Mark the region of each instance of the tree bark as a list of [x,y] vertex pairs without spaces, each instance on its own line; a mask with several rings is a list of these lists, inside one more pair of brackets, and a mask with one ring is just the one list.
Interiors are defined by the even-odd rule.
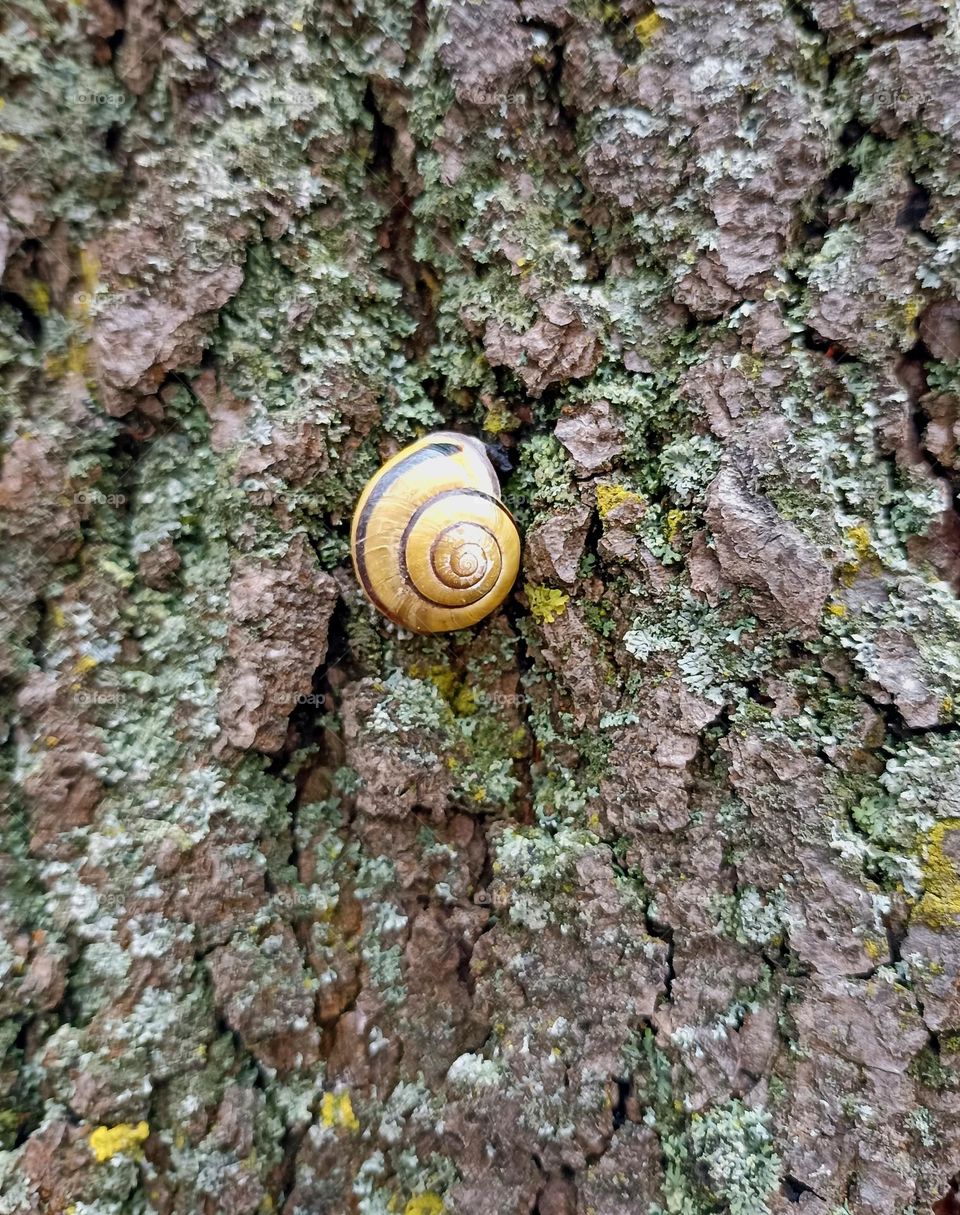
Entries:
[[[960,432],[960,30],[955,7],[937,0],[636,0],[269,5],[26,1],[3,9],[2,411],[4,805],[0,851],[0,1213],[402,1215],[912,1215],[960,1212],[960,520],[955,510]],[[401,634],[363,601],[349,565],[348,520],[360,490],[385,457],[424,432],[453,428],[482,437],[505,463],[504,498],[524,532],[524,571],[505,607],[473,630],[422,638]]]

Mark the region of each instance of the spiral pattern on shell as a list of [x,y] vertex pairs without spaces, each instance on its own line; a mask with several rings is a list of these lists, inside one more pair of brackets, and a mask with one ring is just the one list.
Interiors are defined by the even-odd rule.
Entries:
[[520,539],[514,520],[500,499],[499,482],[480,441],[453,432],[441,432],[417,441],[386,462],[364,488],[355,510],[351,532],[351,550],[358,581],[371,602],[390,620],[415,633],[431,633],[469,627],[496,609],[510,591],[519,569]]

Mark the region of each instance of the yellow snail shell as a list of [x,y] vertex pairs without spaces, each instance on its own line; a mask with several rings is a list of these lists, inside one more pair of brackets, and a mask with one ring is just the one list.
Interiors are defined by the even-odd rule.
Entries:
[[454,432],[440,432],[422,438],[388,460],[365,486],[355,509],[351,531],[351,549],[357,580],[374,606],[391,621],[415,633],[426,634],[470,627],[496,609],[508,594],[516,578],[520,559],[520,538],[512,516],[501,500],[498,478],[480,441]]

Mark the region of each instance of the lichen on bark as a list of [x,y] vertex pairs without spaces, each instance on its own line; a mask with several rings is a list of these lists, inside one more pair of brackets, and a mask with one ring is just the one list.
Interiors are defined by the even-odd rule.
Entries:
[[[960,520],[956,511],[960,433],[960,26],[942,1],[489,0],[73,5],[26,1],[6,7],[0,33],[0,297],[3,799],[0,827],[0,1213],[311,1215],[777,1215],[953,1215],[960,1163]],[[480,435],[505,456],[504,499],[526,533],[523,575],[504,609],[470,632],[412,639],[365,604],[349,569],[348,516],[365,480],[400,444],[440,426]]]

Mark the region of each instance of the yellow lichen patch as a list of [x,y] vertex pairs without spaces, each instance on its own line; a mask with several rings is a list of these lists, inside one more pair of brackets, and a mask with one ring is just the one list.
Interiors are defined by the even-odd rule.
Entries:
[[511,734],[510,739],[511,745],[510,753],[513,759],[520,759],[524,757],[526,753],[527,737],[525,728],[521,726],[516,728]]
[[321,1105],[321,1120],[324,1126],[330,1129],[343,1129],[353,1132],[359,1131],[360,1125],[354,1113],[349,1093],[343,1091],[338,1093],[327,1092],[323,1094]]
[[85,375],[87,368],[89,343],[79,342],[71,338],[69,342],[65,363],[65,370],[70,373],[78,375]]
[[871,567],[880,567],[873,549],[869,532],[865,526],[860,525],[847,529],[846,536],[854,550],[854,556],[852,560],[841,565],[838,572],[845,585],[849,585],[853,582],[863,565],[868,562]]
[[960,818],[950,818],[938,823],[928,831],[925,838],[923,873],[924,894],[914,912],[915,917],[934,929],[955,928],[960,922],[960,872],[951,857],[945,852],[944,845],[949,833],[960,830]]
[[432,683],[457,716],[469,716],[476,711],[476,694],[466,683],[462,683],[458,675],[447,667],[440,665],[425,667],[421,665],[416,665],[410,668],[410,674],[415,678],[425,679]]
[[425,679],[434,684],[440,694],[444,699],[449,701],[452,697],[458,681],[458,677],[455,672],[442,665],[437,665],[426,667],[418,664],[410,668],[410,673],[413,678]]
[[596,502],[601,519],[605,519],[613,510],[625,503],[631,501],[639,503],[643,502],[641,496],[629,490],[625,486],[614,484],[601,484],[596,487]]
[[135,575],[127,569],[116,562],[108,559],[105,559],[98,562],[98,569],[107,575],[111,577],[121,586],[126,589],[130,586],[135,579]]
[[86,291],[91,294],[95,293],[98,285],[101,265],[99,260],[95,253],[82,249],[79,254],[79,258],[81,275]]
[[864,942],[864,949],[871,961],[876,962],[886,953],[883,944],[872,938],[867,938]]
[[404,1209],[404,1215],[442,1215],[444,1204],[440,1196],[432,1192],[427,1192],[412,1197],[407,1203]]
[[665,537],[667,541],[671,546],[675,546],[680,536],[683,525],[687,512],[679,509],[671,509],[667,514],[665,522]]
[[[483,424],[483,429],[490,434],[497,435],[503,432],[518,429],[521,420],[514,415],[502,400],[495,400],[487,406]],[[524,259],[519,259],[517,265]]]
[[135,1125],[123,1123],[111,1127],[99,1126],[90,1134],[88,1142],[98,1162],[103,1163],[120,1153],[137,1153],[141,1144],[149,1137],[149,1125],[145,1120]]
[[45,317],[49,314],[50,297],[48,287],[37,279],[27,284],[26,293],[27,301],[38,316]]
[[638,40],[645,46],[649,44],[652,38],[663,24],[663,20],[655,10],[638,19],[634,26],[634,31]]
[[566,593],[558,589],[540,586],[526,585],[524,589],[529,603],[531,613],[535,619],[543,623],[552,623],[562,615],[566,609],[569,597]]
[[751,381],[755,381],[759,379],[764,369],[764,364],[761,359],[748,355],[734,356],[739,360],[736,364],[745,378]]
[[845,616],[847,610],[845,605],[840,603],[832,603],[827,606],[827,612],[836,617],[841,618]]
[[862,525],[848,529],[847,533],[847,537],[852,543],[856,552],[858,560],[862,561],[871,551],[871,541],[868,529]]
[[919,316],[922,309],[922,302],[920,297],[913,296],[904,304],[904,317],[908,326],[913,326]]
[[59,354],[52,354],[45,359],[44,368],[48,376],[52,379],[58,379],[70,373],[81,375],[85,373],[87,366],[88,343],[78,341],[72,336],[68,342],[66,352]]
[[84,674],[94,669],[97,665],[97,660],[90,655],[84,655],[74,664],[73,673],[78,674]]

